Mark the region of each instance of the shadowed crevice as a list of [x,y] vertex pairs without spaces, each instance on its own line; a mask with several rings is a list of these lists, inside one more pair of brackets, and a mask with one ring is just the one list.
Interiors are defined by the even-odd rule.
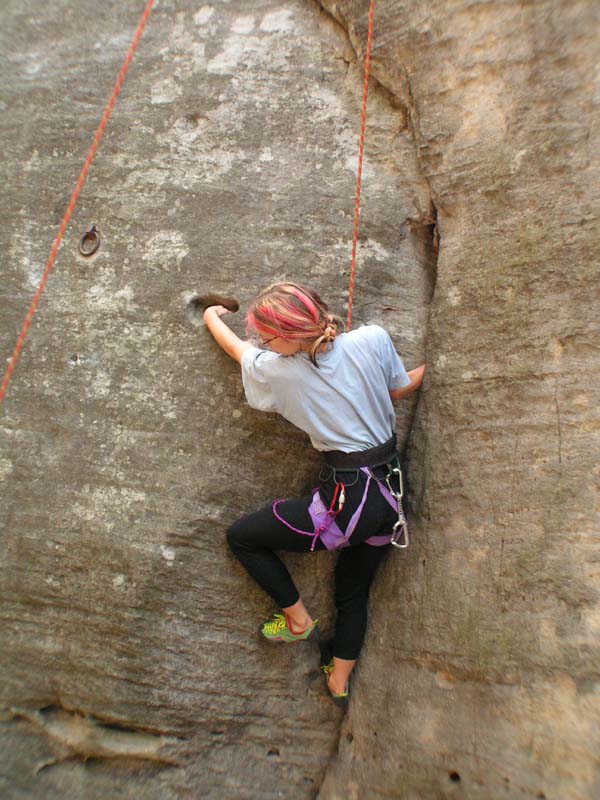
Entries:
[[[393,109],[401,109],[405,117],[406,128],[410,135],[414,148],[416,160],[420,168],[421,176],[429,191],[429,207],[420,211],[417,215],[406,218],[400,225],[401,236],[413,235],[418,241],[417,251],[427,276],[429,303],[433,300],[437,275],[438,258],[441,244],[440,232],[438,222],[438,205],[434,199],[430,180],[424,169],[420,149],[420,140],[417,109],[414,100],[408,71],[403,63],[397,65],[403,86],[399,87],[383,83],[374,73],[374,62],[370,74],[370,81],[376,84],[378,91],[386,98]],[[341,9],[335,4],[331,9],[321,0],[316,0],[319,7],[344,35],[358,62],[364,61],[364,52],[366,45],[367,27],[358,25],[356,19],[351,27],[351,21],[345,18]],[[369,122],[369,114],[367,110],[367,130]]]

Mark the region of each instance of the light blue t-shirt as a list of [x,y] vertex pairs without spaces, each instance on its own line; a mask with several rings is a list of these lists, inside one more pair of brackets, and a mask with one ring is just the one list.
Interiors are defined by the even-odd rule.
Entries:
[[394,433],[395,413],[388,390],[406,387],[410,380],[387,332],[379,326],[369,325],[338,335],[327,351],[317,355],[318,368],[311,363],[307,353],[300,352],[292,356],[284,356],[257,348],[246,350],[241,359],[242,378],[247,400],[251,407],[268,412],[277,412],[308,434],[316,450],[338,450],[349,452],[365,450],[386,442]]

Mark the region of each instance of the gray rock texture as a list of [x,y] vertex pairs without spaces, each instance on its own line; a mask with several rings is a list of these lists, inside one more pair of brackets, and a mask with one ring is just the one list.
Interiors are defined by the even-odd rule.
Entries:
[[[314,797],[336,748],[341,712],[326,697],[313,645],[279,649],[261,640],[256,628],[274,609],[225,549],[224,531],[231,521],[276,497],[299,494],[314,485],[319,463],[303,435],[281,420],[246,407],[237,366],[221,353],[187,304],[196,294],[214,290],[238,296],[244,307],[259,288],[283,276],[314,284],[342,312],[348,280],[361,82],[352,49],[341,27],[316,5],[302,2],[192,3],[161,2],[153,11],[72,219],[3,408],[2,435],[2,740],[1,795],[48,798],[121,796],[231,798]],[[8,356],[141,11],[140,3],[14,3],[3,8],[3,124],[4,160],[2,349]],[[410,367],[421,361],[432,279],[430,254],[422,228],[407,223],[428,208],[429,196],[402,110],[394,107],[385,89],[373,89],[354,324],[375,320],[387,324]],[[307,603],[320,615],[325,633],[331,626],[331,557],[289,559]],[[93,221],[102,233],[102,246],[90,260],[78,255],[78,240]],[[406,402],[399,431],[408,431],[413,406]],[[242,333],[242,314],[231,324]]]
[[[345,719],[324,694],[312,645],[281,649],[260,641],[255,628],[273,609],[225,550],[223,532],[232,520],[278,496],[299,494],[314,483],[319,463],[304,436],[280,419],[246,407],[236,365],[219,352],[189,305],[196,295],[215,290],[247,302],[262,285],[286,277],[311,283],[342,312],[347,287],[367,5],[361,2],[207,2],[163,1],[153,11],[64,240],[2,410],[0,423],[1,639],[0,795],[9,798],[368,798],[595,798],[599,795],[600,699],[597,519],[594,512],[598,441],[597,247],[594,126],[595,8],[590,2],[377,1],[354,323],[378,322],[388,328],[409,369],[427,358],[428,374],[420,397],[401,404],[398,431],[407,448],[413,543],[407,554],[392,553],[374,588],[369,635]],[[8,356],[143,6],[139,3],[9,0],[0,11],[2,92],[2,350]],[[331,558],[288,558],[306,602],[331,628]],[[102,230],[102,248],[89,260],[76,252],[80,237],[93,221]],[[230,323],[243,332],[242,313]]]
[[[410,443],[408,460],[413,490],[413,547],[407,559],[390,561],[374,596],[370,638],[340,742],[340,750],[321,789],[321,798],[595,798],[600,796],[600,625],[598,553],[598,190],[597,39],[597,5],[587,2],[381,2],[375,3],[374,74],[406,110],[422,172],[429,182],[439,230],[440,247],[427,341],[428,376]],[[327,6],[346,27],[359,53],[364,49],[367,3],[327,2]]]

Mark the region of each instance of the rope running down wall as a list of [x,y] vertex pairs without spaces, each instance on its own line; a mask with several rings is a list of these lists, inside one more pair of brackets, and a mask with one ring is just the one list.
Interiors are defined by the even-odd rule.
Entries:
[[146,4],[122,66],[115,82],[113,90],[95,134],[71,197],[54,241],[41,278],[19,334],[11,357],[0,385],[0,405],[5,395],[7,388],[23,347],[28,331],[53,265],[60,245],[100,141],[141,36],[155,0],[147,0]]

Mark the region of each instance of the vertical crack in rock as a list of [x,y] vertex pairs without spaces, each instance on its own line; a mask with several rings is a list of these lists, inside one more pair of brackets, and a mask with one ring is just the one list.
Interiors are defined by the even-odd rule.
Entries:
[[[400,92],[398,85],[378,73],[377,65],[374,59],[371,63],[370,86],[370,99],[372,104],[373,89],[387,98],[390,108],[400,108],[404,112],[407,131],[412,144],[414,158],[419,166],[421,179],[429,189],[426,203],[415,201],[417,213],[407,217],[400,223],[399,232],[404,239],[411,237],[425,275],[425,318],[421,332],[425,343],[424,349],[429,353],[428,322],[437,283],[438,258],[441,244],[438,210],[430,180],[422,158],[422,143],[419,131],[418,114],[407,68],[402,64],[396,64],[401,81]],[[328,798],[337,798],[340,784],[344,786],[343,791],[354,797],[360,797],[359,784],[342,779],[337,785],[334,775],[339,775],[354,753],[352,726],[364,724],[363,714],[364,697],[359,710],[355,714],[351,700],[350,711],[339,730],[338,751],[320,788],[319,797]],[[363,63],[366,44],[367,14],[360,16],[346,16],[338,3],[327,0],[317,0],[322,9],[340,26],[352,49],[357,62]],[[403,451],[407,450],[417,412],[416,402],[404,417],[402,427],[406,434]],[[371,675],[379,675],[379,670],[370,664],[368,647],[361,660],[362,669],[366,668]],[[370,118],[368,105],[367,118],[366,151],[369,152],[369,126]],[[460,777],[456,771],[450,771],[450,781],[459,783]],[[423,461],[428,457],[424,450],[420,455]],[[411,458],[407,456],[407,466],[410,470]],[[389,573],[385,582],[389,587],[390,579]],[[402,287],[402,276],[397,283]],[[373,730],[372,735],[376,738],[377,732]],[[378,743],[373,739],[375,750]]]
[[425,267],[428,275],[427,282],[429,289],[429,295],[428,306],[432,302],[435,290],[437,271],[437,265],[440,243],[437,208],[430,197],[429,208],[426,212],[415,217],[407,217],[401,225],[400,229],[404,236],[408,230],[413,233],[419,242],[422,263]]
[[[418,115],[408,70],[404,64],[396,63],[397,75],[395,84],[378,69],[376,58],[376,41],[373,45],[369,87],[376,86],[388,97],[391,106],[402,109],[405,115],[407,129],[413,143],[415,157],[420,167],[421,176],[429,188],[428,208],[419,211],[418,216],[408,217],[401,223],[400,230],[403,234],[408,228],[416,235],[421,244],[422,263],[427,271],[430,290],[428,304],[430,305],[433,300],[437,278],[437,267],[441,240],[438,216],[438,208],[429,176],[423,162],[422,149],[427,147],[420,135]],[[353,17],[345,14],[339,4],[330,0],[314,0],[320,7],[341,29],[346,37],[353,52],[356,62],[363,65],[366,46],[368,7],[360,17]],[[366,146],[369,147],[369,109],[367,109],[367,127]]]

